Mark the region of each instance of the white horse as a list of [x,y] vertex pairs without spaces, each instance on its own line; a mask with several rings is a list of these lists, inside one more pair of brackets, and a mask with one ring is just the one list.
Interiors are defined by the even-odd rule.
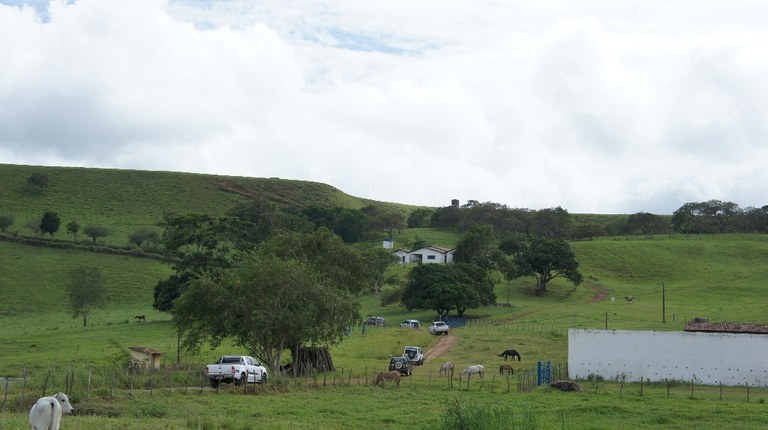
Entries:
[[477,364],[479,365],[475,365],[469,366],[463,369],[460,375],[460,382],[462,381],[464,374],[465,376],[466,373],[468,381],[472,374],[479,374],[480,378],[483,379],[484,371],[484,366]]
[[443,376],[444,373],[447,377],[450,373],[452,376],[454,368],[454,363],[450,361],[447,361],[441,365],[441,367],[439,371],[439,376]]

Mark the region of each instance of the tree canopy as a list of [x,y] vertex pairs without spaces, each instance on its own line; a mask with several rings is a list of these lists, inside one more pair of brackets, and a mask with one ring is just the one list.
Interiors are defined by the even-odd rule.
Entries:
[[191,282],[184,293],[173,303],[173,314],[177,325],[184,334],[185,345],[194,349],[207,342],[216,347],[225,339],[230,339],[275,369],[280,364],[284,349],[291,349],[295,360],[298,349],[306,345],[328,345],[337,343],[342,339],[344,329],[360,320],[358,303],[354,296],[365,288],[369,273],[360,254],[327,229],[320,229],[311,233],[278,232],[261,244],[236,266],[220,272],[220,277],[214,278],[206,274]]
[[575,285],[579,285],[582,281],[582,276],[578,269],[579,264],[569,245],[565,240],[540,237],[529,239],[511,239],[503,242],[500,247],[505,253],[511,256],[511,261],[507,271],[507,277],[511,278],[523,276],[533,276],[536,280],[536,295],[541,295],[546,291],[547,285],[551,280],[560,277],[567,279]]
[[70,281],[68,285],[69,303],[74,318],[81,316],[83,317],[83,327],[87,326],[87,319],[92,308],[104,306],[107,302],[107,297],[106,282],[104,276],[99,268],[90,266],[79,266],[70,272]]
[[424,264],[416,266],[407,274],[407,282],[401,298],[403,304],[408,310],[415,309],[432,309],[441,317],[445,316],[452,310],[456,310],[459,316],[463,316],[466,309],[492,304],[497,299],[493,290],[493,284],[485,275],[484,271],[475,265],[462,263],[451,264]]
[[57,213],[50,211],[46,211],[43,215],[40,221],[40,231],[44,234],[50,234],[52,238],[59,229],[60,225],[60,219]]

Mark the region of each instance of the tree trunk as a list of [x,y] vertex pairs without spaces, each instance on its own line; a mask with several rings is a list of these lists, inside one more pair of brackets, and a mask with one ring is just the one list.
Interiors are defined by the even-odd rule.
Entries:
[[294,360],[292,370],[295,376],[306,375],[310,375],[316,372],[331,372],[335,370],[330,353],[327,348],[313,347],[299,348]]

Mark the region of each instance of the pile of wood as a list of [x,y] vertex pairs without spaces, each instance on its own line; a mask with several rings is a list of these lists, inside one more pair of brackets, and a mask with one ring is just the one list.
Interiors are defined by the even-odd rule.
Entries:
[[293,363],[292,372],[295,376],[301,376],[312,375],[313,373],[332,372],[335,370],[331,355],[327,348],[313,347],[307,347],[305,348],[300,348]]

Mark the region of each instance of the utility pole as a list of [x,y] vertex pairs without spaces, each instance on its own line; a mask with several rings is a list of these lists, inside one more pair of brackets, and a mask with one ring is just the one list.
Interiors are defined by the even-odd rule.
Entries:
[[663,319],[663,323],[666,323],[666,312],[665,293],[665,285],[663,281],[662,284],[662,305]]

